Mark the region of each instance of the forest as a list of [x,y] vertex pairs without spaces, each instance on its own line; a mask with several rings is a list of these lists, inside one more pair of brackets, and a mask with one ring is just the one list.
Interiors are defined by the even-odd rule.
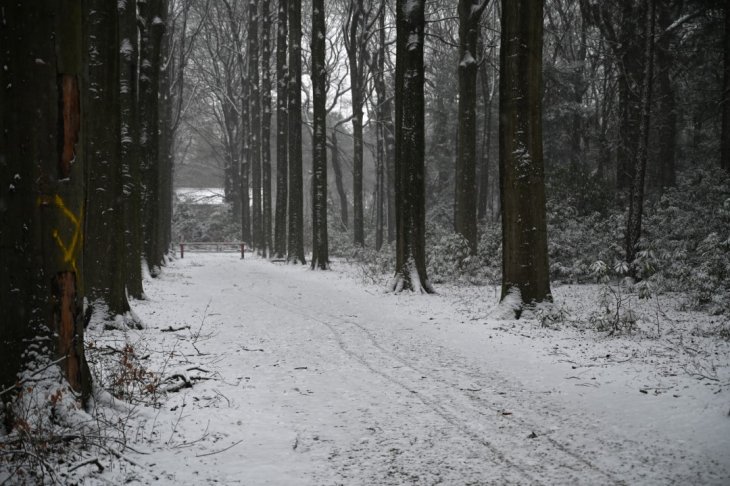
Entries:
[[[583,329],[588,346],[604,345],[607,339],[679,339],[674,354],[693,357],[689,377],[717,387],[716,399],[727,401],[730,379],[730,6],[723,0],[301,0],[1,0],[0,5],[0,309],[0,484],[80,484],[92,477],[112,485],[143,470],[130,436],[138,409],[163,409],[181,389],[207,386],[217,380],[204,356],[228,353],[221,344],[201,353],[200,343],[221,335],[257,359],[269,354],[265,344],[245,344],[247,332],[271,333],[285,308],[327,328],[343,353],[393,384],[411,379],[391,375],[371,358],[379,352],[416,370],[425,365],[384,345],[373,323],[351,322],[347,304],[330,295],[377,287],[384,310],[400,303],[415,312],[440,311],[445,300],[466,310],[443,319],[485,320],[518,340],[531,333],[548,343],[545,329]],[[480,472],[403,478],[378,470],[361,477],[341,475],[353,464],[337,464],[337,476],[252,476],[250,484],[492,484]],[[258,300],[227,304],[242,322],[259,319],[239,335],[205,331],[219,311],[212,302],[239,284],[225,273],[233,272]],[[571,477],[505,459],[492,482],[559,484]],[[700,484],[721,484],[730,477],[729,458],[654,481],[679,481],[702,474]],[[188,335],[178,371],[170,372],[178,349],[156,341],[145,352],[128,337],[152,332]],[[580,459],[579,484],[641,480],[637,477],[607,474],[612,466]],[[419,403],[453,425],[473,405],[451,403],[452,416],[436,398]],[[241,247],[240,256],[197,256],[199,248]],[[386,342],[398,343],[407,321],[398,320]],[[468,437],[480,414],[473,412],[457,434]],[[204,192],[216,202],[185,197],[184,191]],[[354,332],[361,338],[374,354],[359,354]],[[176,306],[192,314],[159,320]],[[321,301],[321,309],[302,303],[302,294]],[[196,277],[206,264],[220,273]],[[140,483],[165,477],[150,472]],[[276,330],[281,347],[289,334]]]

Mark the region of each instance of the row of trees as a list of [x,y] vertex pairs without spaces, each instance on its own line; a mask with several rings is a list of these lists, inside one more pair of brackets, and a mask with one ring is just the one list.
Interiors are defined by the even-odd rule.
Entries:
[[[520,0],[515,2],[379,0],[289,2],[209,0],[138,0],[73,2],[64,0],[29,6],[19,1],[3,10],[0,84],[1,128],[0,305],[10,311],[3,327],[1,380],[3,391],[15,388],[17,373],[35,359],[62,363],[71,385],[87,394],[89,381],[83,357],[83,325],[88,318],[110,322],[130,309],[126,297],[143,298],[141,261],[156,275],[170,245],[173,152],[182,161],[195,150],[193,139],[204,140],[223,160],[226,196],[241,224],[242,239],[265,255],[305,264],[305,232],[311,223],[312,268],[328,268],[330,210],[338,199],[340,223],[350,231],[356,247],[365,245],[366,181],[372,180],[376,248],[393,241],[397,250],[393,290],[432,291],[425,265],[426,212],[444,204],[448,221],[476,252],[479,222],[499,207],[503,246],[503,297],[518,296],[517,315],[526,304],[550,299],[545,216],[545,176],[568,166],[570,185],[591,177],[616,188],[616,200],[629,207],[625,245],[626,261],[632,263],[640,233],[647,172],[657,191],[674,181],[680,148],[697,159],[717,151],[726,170],[730,153],[730,103],[725,103],[730,89],[728,32],[728,10],[724,3],[665,0],[617,0],[613,2]],[[723,47],[703,50],[706,60],[724,57],[722,76],[707,76],[708,63],[690,64],[705,43]],[[712,78],[718,90],[700,90],[686,107],[677,101]],[[720,109],[715,121],[705,115],[711,99]],[[499,164],[493,163],[493,139],[498,139]],[[336,197],[330,197],[329,168],[335,180]],[[372,152],[373,174],[365,170],[367,152]],[[342,139],[352,141],[349,151],[342,150]],[[305,193],[312,213],[304,214]],[[345,188],[351,171],[351,193]]]
[[0,242],[0,304],[6,312],[2,325],[0,385],[4,400],[19,388],[18,375],[24,368],[36,371],[58,362],[71,386],[86,398],[90,390],[90,375],[84,359],[83,328],[92,320],[112,326],[121,319],[128,325],[140,325],[130,312],[128,298],[143,298],[142,273],[144,261],[153,277],[164,263],[171,239],[173,141],[182,109],[182,71],[188,54],[191,26],[187,24],[186,0],[61,1],[17,2],[2,7],[0,94],[2,144],[0,148],[0,178],[3,182]]

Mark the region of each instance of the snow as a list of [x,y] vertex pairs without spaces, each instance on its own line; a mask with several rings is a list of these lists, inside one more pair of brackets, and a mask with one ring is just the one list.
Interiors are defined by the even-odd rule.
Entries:
[[[730,479],[730,342],[704,337],[716,318],[674,311],[672,296],[661,302],[635,304],[652,325],[630,336],[611,337],[588,330],[577,322],[596,309],[598,286],[557,286],[552,292],[569,317],[546,328],[539,325],[542,308],[518,321],[488,317],[496,305],[498,288],[439,286],[437,295],[393,294],[357,280],[355,269],[335,260],[332,272],[313,272],[302,266],[273,264],[248,254],[243,261],[230,254],[186,253],[185,259],[172,261],[157,279],[145,278],[147,300],[133,302],[134,311],[147,326],[145,330],[91,330],[86,337],[98,347],[133,345],[148,367],[160,374],[165,389],[158,409],[139,407],[126,423],[128,444],[140,453],[127,449],[125,466],[80,469],[73,474],[88,474],[116,484],[132,479],[140,483],[280,485],[463,484],[609,484],[727,484]],[[655,308],[662,310],[661,320],[651,321]]]
[[132,45],[129,39],[128,38],[124,38],[120,44],[120,54],[126,55],[130,55],[133,54],[134,50]]
[[472,55],[470,51],[466,50],[468,51],[465,51],[463,56],[460,62],[459,66],[463,68],[467,68],[476,64],[476,61]]
[[224,190],[221,188],[178,188],[174,190],[176,195],[183,202],[191,204],[216,205],[221,205],[224,201]]

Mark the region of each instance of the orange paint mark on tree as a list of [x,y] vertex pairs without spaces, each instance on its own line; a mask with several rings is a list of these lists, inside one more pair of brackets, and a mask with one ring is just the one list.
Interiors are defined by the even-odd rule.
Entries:
[[66,356],[63,367],[69,384],[76,390],[81,390],[81,360],[77,348],[76,320],[80,311],[77,300],[76,291],[76,273],[69,271],[57,273],[53,283],[53,317],[55,329],[58,337],[58,349],[61,356]]

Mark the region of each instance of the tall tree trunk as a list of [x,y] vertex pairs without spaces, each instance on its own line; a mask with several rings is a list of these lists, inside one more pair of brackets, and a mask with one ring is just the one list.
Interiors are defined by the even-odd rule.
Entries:
[[479,181],[477,207],[477,216],[479,221],[485,221],[488,216],[489,201],[491,193],[489,189],[490,183],[490,177],[489,173],[490,167],[492,140],[492,115],[493,95],[488,73],[486,67],[486,63],[482,63],[480,70],[482,90],[483,107],[484,111],[483,118],[483,143],[478,174]]
[[517,0],[502,4],[502,38],[500,54],[500,184],[503,242],[503,275],[501,300],[512,297],[516,318],[520,315],[524,305],[551,300],[549,281],[542,136],[542,82],[543,2],[539,0]]
[[361,40],[364,27],[363,10],[363,0],[350,0],[350,9],[348,39],[346,46],[349,64],[352,107],[353,147],[353,240],[356,245],[364,246],[364,218],[363,195],[363,109],[364,103],[363,64]]
[[116,3],[100,0],[87,0],[88,12],[86,43],[90,47],[87,60],[89,85],[84,100],[87,165],[86,196],[85,246],[84,250],[86,294],[95,311],[104,320],[113,320],[114,316],[126,314],[130,310],[125,291],[125,248],[123,234],[118,233],[123,224],[123,189],[121,155],[122,145],[120,115],[120,89],[118,15]]
[[423,61],[425,21],[424,2],[413,0],[397,0],[396,5],[396,119],[395,124],[396,158],[395,170],[396,186],[396,221],[397,234],[395,275],[392,284],[393,291],[409,290],[432,293],[433,289],[427,277],[425,246],[425,203],[424,158],[425,136],[424,103],[424,66]]
[[159,136],[159,101],[161,62],[161,46],[165,23],[161,20],[165,12],[163,0],[148,0],[139,3],[139,12],[143,25],[140,37],[141,41],[139,89],[140,146],[142,166],[142,176],[144,183],[142,215],[144,219],[144,253],[152,276],[157,276],[164,257],[159,251],[156,237],[159,233],[159,224],[157,207],[160,189],[159,168],[160,143]]
[[289,102],[288,109],[288,125],[289,169],[288,177],[289,183],[289,200],[288,211],[289,215],[287,259],[289,262],[305,264],[303,240],[303,185],[302,160],[301,88],[301,3],[294,1],[289,3],[289,33],[288,46],[289,50],[288,77],[289,84],[288,95]]
[[[655,18],[656,5],[655,0],[646,0],[644,42],[644,72],[641,89],[641,114],[639,132],[639,144],[634,165],[635,168],[631,185],[626,235],[626,262],[631,263],[635,260],[639,239],[641,235],[643,210],[645,177],[648,154],[648,142],[649,136],[653,70]],[[635,269],[632,269],[631,273],[635,275]]]
[[674,61],[671,49],[671,42],[672,36],[666,32],[673,22],[672,9],[673,0],[663,0],[657,16],[659,31],[664,33],[658,40],[655,49],[657,75],[656,84],[657,93],[656,116],[656,122],[658,146],[654,152],[657,175],[654,179],[654,184],[660,188],[672,186],[676,184],[676,166],[675,162],[677,130],[677,103],[670,74]]
[[385,161],[385,155],[384,136],[382,122],[382,111],[381,102],[383,94],[376,86],[377,99],[376,114],[376,182],[374,202],[375,202],[374,208],[376,216],[375,250],[379,252],[382,247],[384,239],[385,213],[385,196],[386,192],[385,183],[385,171],[384,167]]
[[618,190],[625,190],[630,188],[635,170],[633,166],[638,148],[641,110],[641,78],[643,71],[640,20],[641,8],[635,8],[633,0],[623,0],[623,21],[619,27],[620,31],[619,44],[620,57],[617,71],[619,87],[619,106],[620,110],[619,145],[616,181]]
[[276,142],[277,174],[276,208],[275,221],[274,251],[276,258],[284,258],[287,251],[287,215],[288,193],[288,109],[287,40],[287,17],[288,9],[286,0],[279,0],[278,4],[276,65],[277,79],[277,114],[276,118],[277,126]]
[[393,121],[393,107],[386,88],[385,75],[386,43],[385,26],[386,0],[382,0],[378,20],[378,75],[376,82],[381,84],[380,90],[383,94],[382,102],[378,97],[381,111],[380,117],[384,148],[384,158],[387,207],[387,240],[390,245],[396,239],[395,192],[395,135]]
[[312,27],[311,56],[312,66],[311,73],[313,97],[313,124],[312,145],[313,149],[312,168],[313,177],[312,186],[312,229],[313,239],[311,269],[327,269],[329,263],[327,221],[327,144],[326,125],[327,77],[325,43],[326,30],[325,25],[325,7],[324,0],[312,0]]
[[725,4],[725,11],[724,53],[724,73],[723,94],[721,102],[722,110],[721,156],[721,161],[720,166],[730,173],[730,5]]
[[375,201],[376,225],[375,245],[376,251],[379,251],[384,243],[388,209],[388,181],[386,177],[387,166],[386,133],[386,118],[390,120],[390,113],[386,114],[385,108],[390,106],[387,97],[387,93],[385,81],[385,11],[386,5],[382,0],[378,13],[379,34],[376,48],[372,54],[370,68],[373,75],[373,80],[376,96],[376,101],[374,109],[375,115],[376,149],[376,178]]
[[[162,38],[161,58],[159,114],[159,186],[157,210],[158,223],[156,227],[155,245],[157,254],[161,256],[162,265],[170,249],[170,243],[172,212],[173,145],[174,141],[172,114],[173,106],[172,79],[174,74],[172,70],[174,66],[170,58],[173,54],[173,44],[177,42],[173,35],[172,29],[166,28]],[[168,10],[169,3],[164,1],[163,6],[166,20],[174,21]]]
[[124,200],[123,211],[124,215],[125,269],[125,279],[128,296],[140,300],[144,295],[141,266],[142,256],[143,226],[141,220],[141,174],[138,149],[139,137],[137,105],[138,99],[137,85],[138,81],[138,51],[137,4],[136,0],[128,0],[118,4],[119,13],[120,55],[120,102],[121,124],[121,159],[123,174]]
[[[17,385],[19,376],[30,364],[41,367],[57,362],[63,376],[84,402],[90,396],[91,379],[84,355],[82,300],[85,292],[83,277],[84,185],[85,158],[80,97],[83,79],[82,5],[78,1],[62,0],[58,2],[45,2],[42,7],[33,2],[9,2],[3,6],[0,27],[0,87],[0,180],[4,181],[0,194],[0,249],[0,306],[3,310],[2,329],[0,336],[0,389],[5,390]],[[12,417],[5,416],[7,423],[12,425]],[[3,401],[9,401],[11,397],[4,394]]]
[[251,177],[251,185],[253,197],[252,206],[252,241],[255,248],[261,253],[264,246],[262,216],[261,143],[261,111],[259,81],[258,12],[258,0],[249,0],[248,51],[248,71],[250,119],[249,126]]
[[458,8],[459,18],[459,55],[458,76],[459,94],[458,111],[459,129],[455,176],[454,228],[456,233],[460,234],[467,240],[471,254],[476,255],[478,238],[477,231],[477,189],[476,166],[476,132],[477,70],[478,66],[476,62],[481,15],[489,0],[459,0]]
[[262,48],[261,63],[262,85],[262,111],[261,134],[261,149],[263,197],[262,209],[263,241],[263,253],[269,257],[272,253],[272,208],[271,185],[271,150],[270,137],[272,113],[271,108],[271,93],[272,87],[270,66],[271,62],[271,21],[268,0],[262,2]]
[[343,228],[347,229],[349,219],[347,194],[344,187],[341,164],[340,163],[340,156],[337,132],[340,125],[339,123],[333,127],[330,135],[332,168],[335,176],[335,183],[338,194],[340,205],[340,217]]

